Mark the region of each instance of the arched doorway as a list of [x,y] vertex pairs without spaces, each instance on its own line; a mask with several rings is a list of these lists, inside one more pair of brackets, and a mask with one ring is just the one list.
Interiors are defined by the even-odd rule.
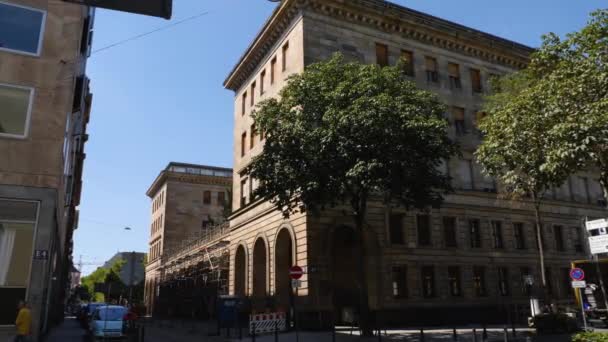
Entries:
[[246,253],[244,246],[240,245],[237,248],[235,256],[235,273],[234,278],[235,284],[234,293],[236,296],[245,297],[246,295],[246,275],[247,277],[246,266],[247,262]]
[[253,255],[252,284],[253,290],[252,297],[258,302],[262,302],[261,300],[265,298],[267,294],[267,249],[266,244],[263,238],[258,238],[254,244]]
[[289,274],[289,269],[293,264],[293,245],[291,236],[288,230],[284,228],[278,233],[275,245],[275,277],[276,299],[277,309],[280,311],[287,312],[290,306],[291,286],[291,280]]
[[333,303],[336,311],[334,316],[339,322],[343,322],[348,319],[346,316],[352,316],[348,312],[355,313],[359,305],[357,271],[361,266],[357,265],[356,236],[354,229],[346,226],[340,226],[335,229],[332,235],[331,242],[331,286],[333,294]]

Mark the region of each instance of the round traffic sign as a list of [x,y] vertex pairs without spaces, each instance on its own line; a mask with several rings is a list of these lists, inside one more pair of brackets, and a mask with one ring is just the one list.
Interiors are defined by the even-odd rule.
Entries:
[[585,275],[584,271],[580,268],[573,268],[572,270],[571,268],[570,275],[571,279],[575,281],[580,281],[584,280],[585,276]]
[[300,279],[304,273],[302,268],[301,267],[296,265],[297,266],[292,266],[289,270],[289,274],[291,279]]

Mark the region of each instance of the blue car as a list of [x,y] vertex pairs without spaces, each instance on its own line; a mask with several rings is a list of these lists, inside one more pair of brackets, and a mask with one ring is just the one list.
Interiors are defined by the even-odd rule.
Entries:
[[127,309],[125,307],[116,305],[106,305],[97,307],[92,316],[89,328],[92,336],[96,339],[99,338],[124,338],[125,336],[123,332],[124,318],[127,313]]

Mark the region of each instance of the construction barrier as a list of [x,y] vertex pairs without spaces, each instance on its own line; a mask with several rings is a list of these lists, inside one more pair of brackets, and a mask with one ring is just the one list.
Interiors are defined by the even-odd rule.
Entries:
[[267,333],[274,332],[276,328],[279,331],[284,331],[287,329],[286,320],[286,314],[282,312],[276,313],[268,313],[254,314],[250,315],[250,321],[249,328],[250,334],[254,334]]

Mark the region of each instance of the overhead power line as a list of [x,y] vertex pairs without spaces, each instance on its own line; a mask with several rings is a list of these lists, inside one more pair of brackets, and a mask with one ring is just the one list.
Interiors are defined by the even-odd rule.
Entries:
[[165,30],[172,27],[176,26],[185,22],[190,21],[209,14],[210,12],[206,11],[183,19],[156,29],[125,39],[109,45],[103,47],[92,51],[90,55],[100,52],[117,46],[122,45],[128,42],[136,40],[157,32]]

